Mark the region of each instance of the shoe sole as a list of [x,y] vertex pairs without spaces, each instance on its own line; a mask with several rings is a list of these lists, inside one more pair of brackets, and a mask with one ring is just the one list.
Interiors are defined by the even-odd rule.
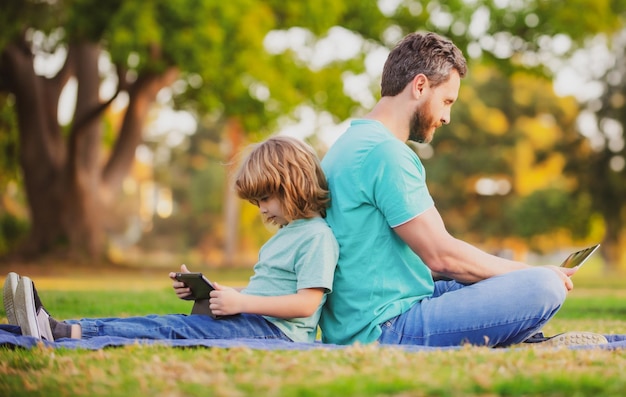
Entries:
[[26,336],[30,336],[41,339],[41,334],[39,330],[35,306],[33,289],[31,280],[27,277],[23,277],[19,280],[15,295],[14,304],[15,316],[16,314],[17,322],[21,329],[22,335]]
[[20,277],[17,273],[11,272],[7,276],[4,283],[3,292],[3,302],[8,324],[14,325],[18,325],[14,307],[15,307],[14,300],[15,294]]
[[588,332],[567,332],[555,336],[543,342],[537,343],[537,346],[546,347],[575,346],[582,346],[603,345],[608,344],[608,341],[604,335]]

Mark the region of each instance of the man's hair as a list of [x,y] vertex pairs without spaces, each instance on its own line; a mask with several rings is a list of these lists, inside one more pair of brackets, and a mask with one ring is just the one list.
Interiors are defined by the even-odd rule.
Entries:
[[310,218],[319,213],[324,217],[330,200],[327,180],[321,167],[319,159],[311,146],[295,138],[284,136],[275,136],[253,146],[251,151],[243,161],[235,178],[235,186],[238,196],[255,204],[261,199],[274,196],[279,199],[285,216],[288,221],[303,218]]
[[428,79],[431,86],[435,87],[449,80],[451,70],[454,69],[459,73],[460,77],[464,77],[467,71],[467,63],[462,53],[451,41],[433,33],[422,33],[416,32],[405,36],[390,53],[384,66],[381,83],[381,96],[395,96],[404,90],[405,86],[419,74],[424,74]]

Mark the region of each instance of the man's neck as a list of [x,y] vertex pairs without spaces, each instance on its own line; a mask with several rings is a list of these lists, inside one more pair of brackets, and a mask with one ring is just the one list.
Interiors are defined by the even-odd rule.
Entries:
[[382,97],[370,112],[362,118],[376,120],[380,122],[398,139],[405,143],[408,139],[409,133],[408,118],[403,114],[402,109],[396,101],[397,97]]

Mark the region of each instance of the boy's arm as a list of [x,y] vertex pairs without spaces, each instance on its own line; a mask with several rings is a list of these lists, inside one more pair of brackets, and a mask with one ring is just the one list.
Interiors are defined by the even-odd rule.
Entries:
[[308,288],[298,290],[296,294],[292,294],[279,296],[259,296],[243,294],[234,289],[225,287],[215,283],[216,290],[210,292],[210,309],[216,315],[230,315],[244,313],[263,315],[280,318],[293,318],[308,317],[314,314],[321,302],[325,291],[323,288]]

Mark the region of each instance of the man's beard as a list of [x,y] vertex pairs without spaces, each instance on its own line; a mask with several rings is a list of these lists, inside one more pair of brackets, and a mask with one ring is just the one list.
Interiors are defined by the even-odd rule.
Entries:
[[415,142],[422,143],[428,143],[432,138],[432,134],[429,134],[434,123],[432,123],[425,110],[424,107],[418,107],[415,111],[409,125],[409,135],[408,139]]

